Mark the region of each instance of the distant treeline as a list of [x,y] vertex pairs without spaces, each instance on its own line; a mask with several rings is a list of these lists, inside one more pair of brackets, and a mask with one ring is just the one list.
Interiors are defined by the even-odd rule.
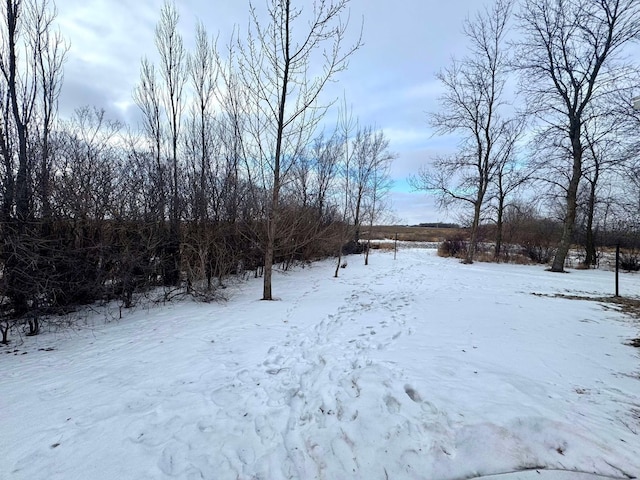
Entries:
[[459,224],[451,223],[421,223],[417,225],[412,225],[412,227],[434,228],[455,229],[461,228]]

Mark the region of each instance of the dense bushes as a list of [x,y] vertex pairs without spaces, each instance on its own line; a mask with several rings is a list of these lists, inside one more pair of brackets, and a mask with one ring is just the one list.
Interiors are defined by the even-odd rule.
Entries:
[[[182,222],[181,230],[179,281],[168,286],[166,262],[173,261],[167,248],[168,231],[165,223],[110,220],[77,221],[67,219],[49,223],[33,222],[20,232],[14,231],[10,225],[2,225],[4,242],[1,254],[2,279],[0,286],[0,330],[6,343],[10,325],[27,324],[27,335],[39,334],[41,317],[65,313],[78,306],[98,301],[118,300],[124,308],[134,306],[138,295],[152,288],[164,286],[167,293],[183,292],[204,300],[214,299],[217,290],[228,276],[256,270],[263,265],[264,258],[259,237],[265,227],[258,222],[210,222],[204,223]],[[310,213],[292,210],[282,221],[282,235],[278,238],[275,261],[287,268],[297,262],[305,262],[335,254],[339,247],[338,223],[323,221]],[[301,222],[308,227],[302,229]]]
[[438,250],[438,255],[444,257],[459,257],[463,256],[467,248],[467,242],[465,238],[462,234],[457,234],[446,239],[439,245]]
[[625,252],[621,252],[620,257],[620,268],[627,271],[640,271],[640,253],[636,249]]
[[[515,263],[525,263],[548,264],[553,260],[559,235],[559,226],[553,221],[546,219],[536,219],[523,224],[515,225],[509,224],[505,225],[506,237],[509,241],[503,245],[499,258],[495,257],[494,243],[489,240],[493,234],[491,226],[481,226],[480,230],[483,234],[483,241],[479,242],[476,248],[476,261],[495,261]],[[613,253],[617,245],[621,248],[619,268],[628,271],[640,271],[640,236],[635,232],[603,231],[600,236],[601,240],[600,246],[602,250],[597,256],[604,255],[612,260],[608,264],[613,265]],[[468,239],[463,230],[443,240],[438,247],[438,255],[445,257],[464,258],[468,243]]]

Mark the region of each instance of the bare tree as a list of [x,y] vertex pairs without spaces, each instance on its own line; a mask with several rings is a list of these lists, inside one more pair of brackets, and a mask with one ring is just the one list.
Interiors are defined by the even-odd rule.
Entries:
[[[46,187],[49,176],[49,157],[48,142],[56,112],[55,107],[62,79],[62,66],[67,48],[61,36],[53,31],[55,12],[47,0],[6,0],[0,7],[2,22],[0,29],[0,122],[0,150],[3,168],[3,200],[2,213],[4,245],[3,252],[3,274],[4,294],[10,299],[14,317],[21,317],[31,308],[36,308],[42,283],[38,281],[38,266],[35,257],[42,246],[37,229],[31,221],[35,219],[34,185],[39,183],[41,203],[46,207],[47,197],[42,189]],[[39,333],[39,322],[35,317],[30,323],[30,334]],[[35,164],[37,153],[42,157],[40,165]]]
[[155,42],[159,57],[158,74],[155,66],[146,59],[142,59],[140,83],[134,93],[134,99],[143,113],[144,124],[156,162],[156,183],[158,187],[159,229],[162,233],[165,229],[164,222],[168,213],[168,227],[161,255],[163,259],[163,278],[166,286],[174,286],[179,283],[181,263],[180,256],[180,243],[181,239],[180,224],[182,209],[181,159],[180,155],[183,115],[185,100],[184,89],[188,78],[187,61],[187,54],[182,37],[178,30],[179,14],[172,0],[166,0],[160,12],[160,17],[155,30]]
[[564,140],[561,145],[566,154],[561,156],[568,164],[568,182],[564,187],[566,198],[562,236],[551,269],[555,272],[562,272],[573,237],[576,217],[578,189],[583,173],[583,160],[585,152],[584,131],[587,110],[594,100],[607,95],[617,74],[616,62],[625,45],[640,35],[640,4],[635,0],[603,0],[596,2],[589,0],[524,0],[518,16],[523,39],[520,44],[517,63],[522,73],[522,90],[527,96],[530,110],[538,117],[549,135],[559,134]]
[[47,288],[40,293],[40,307],[54,309],[76,304],[94,301],[107,295],[106,278],[107,265],[118,262],[111,257],[107,232],[115,215],[114,206],[118,190],[121,155],[118,136],[122,124],[107,119],[104,110],[87,106],[76,109],[71,119],[62,122],[52,138],[55,154],[52,164],[53,173],[50,186],[50,206],[53,217],[46,236],[42,236],[41,246],[37,250],[41,258],[38,267],[41,277]]
[[104,110],[93,107],[85,106],[76,109],[70,120],[63,122],[55,137],[57,154],[53,164],[54,172],[50,197],[51,205],[59,218],[69,219],[73,221],[75,229],[81,228],[82,223],[88,221],[101,221],[111,217],[118,179],[117,175],[120,170],[117,137],[123,125],[119,122],[108,119]]
[[[227,57],[223,59],[216,49],[216,63],[221,87],[213,91],[221,110],[216,122],[219,132],[218,137],[220,142],[222,165],[220,165],[222,172],[217,176],[222,204],[221,218],[226,222],[235,225],[240,216],[240,205],[245,194],[252,192],[245,192],[242,186],[241,171],[248,161],[248,155],[246,150],[248,122],[247,92],[243,91],[235,45],[233,41],[227,47]],[[247,184],[251,183],[251,169],[245,168],[248,177]]]
[[363,221],[366,217],[373,221],[381,204],[381,200],[388,188],[388,172],[391,162],[396,156],[389,151],[389,141],[382,130],[375,130],[370,126],[358,129],[351,143],[353,153],[352,164],[350,171],[350,195],[351,203],[350,207],[353,220],[354,231],[353,242],[357,245],[360,241]]
[[185,101],[183,93],[187,78],[186,52],[181,35],[178,31],[179,15],[175,6],[170,0],[166,0],[161,11],[160,20],[156,27],[155,36],[156,47],[160,56],[160,75],[164,82],[163,101],[168,127],[168,155],[170,171],[169,233],[165,251],[166,255],[165,285],[174,286],[178,284],[180,279],[180,243],[181,239],[180,228],[181,211],[180,184],[180,167],[179,150],[182,122],[182,115]]
[[189,77],[194,96],[193,102],[191,106],[187,142],[190,159],[194,193],[192,201],[194,211],[192,218],[198,223],[204,223],[208,218],[207,197],[209,193],[217,196],[215,191],[210,190],[216,187],[209,181],[215,148],[213,135],[215,131],[213,106],[217,77],[215,58],[215,44],[209,38],[205,26],[198,22],[196,30],[196,51],[189,57]]
[[32,15],[34,24],[33,49],[37,56],[36,61],[40,102],[38,127],[40,165],[38,185],[41,215],[44,221],[44,228],[49,228],[46,224],[51,215],[51,211],[49,203],[51,168],[50,135],[57,115],[58,100],[63,82],[63,74],[62,69],[69,47],[59,31],[53,31],[53,22],[57,13],[54,6],[49,8],[47,1],[39,5],[36,4]]
[[251,4],[252,24],[246,44],[241,46],[240,69],[245,90],[249,93],[252,111],[251,130],[261,171],[261,187],[269,192],[266,222],[263,299],[272,300],[272,267],[274,260],[280,210],[280,190],[310,139],[329,104],[320,104],[320,95],[329,81],[347,67],[348,59],[360,45],[359,38],[354,45],[344,47],[348,23],[343,17],[350,0],[333,0],[314,2],[311,8],[296,7],[292,0],[268,0],[267,5],[268,24],[264,25],[255,7]]
[[585,148],[582,185],[579,189],[578,215],[582,217],[582,239],[585,250],[583,267],[597,266],[597,234],[600,229],[606,234],[607,224],[613,218],[619,221],[621,212],[620,205],[624,205],[629,197],[629,190],[633,191],[635,175],[627,175],[637,159],[637,119],[634,114],[632,98],[634,89],[640,74],[636,65],[630,65],[620,71],[625,73],[617,77],[612,93],[594,101],[587,111],[584,132],[584,140]]
[[[596,211],[601,200],[601,191],[606,187],[607,179],[612,179],[609,170],[621,168],[623,161],[622,149],[625,142],[620,141],[625,136],[620,136],[618,125],[613,116],[596,116],[585,123],[583,134],[585,149],[583,159],[582,178],[585,189],[582,193],[584,204],[582,209],[584,218],[584,240],[585,256],[582,265],[586,267],[596,266],[597,260],[595,223],[596,217]],[[578,199],[580,199],[581,189],[579,188]]]
[[353,152],[350,146],[352,132],[357,128],[357,121],[353,116],[352,108],[347,108],[346,100],[343,96],[343,103],[339,113],[338,127],[338,131],[342,145],[343,145],[340,165],[341,175],[343,182],[343,192],[344,196],[342,206],[342,216],[343,230],[338,252],[334,278],[338,278],[339,269],[345,265],[341,262],[345,243],[349,241],[351,235],[349,209],[350,211],[351,197],[350,181],[351,173],[351,167]]
[[[198,295],[205,299],[210,297],[214,289],[213,281],[215,258],[216,226],[213,221],[219,221],[221,210],[221,193],[217,179],[218,173],[217,157],[220,149],[218,139],[219,130],[215,120],[214,102],[216,98],[218,67],[215,40],[210,38],[203,24],[198,23],[196,29],[196,40],[195,51],[188,56],[189,78],[192,96],[185,137],[187,172],[187,187],[185,211],[188,220],[185,226],[186,234],[183,244],[183,263],[187,270],[187,287],[189,293]],[[207,279],[203,289],[198,287],[201,279]]]
[[316,138],[312,146],[312,154],[313,158],[312,171],[312,175],[315,180],[314,200],[319,215],[323,217],[329,213],[331,189],[337,177],[339,168],[339,162],[342,155],[343,145],[335,131],[330,137],[326,138],[322,135]]
[[[146,57],[141,62],[140,82],[134,91],[133,96],[135,102],[141,111],[143,124],[142,128],[149,146],[149,150],[152,162],[143,162],[152,186],[149,197],[154,199],[154,206],[148,210],[149,215],[153,212],[155,219],[162,223],[166,218],[166,201],[165,168],[163,156],[164,127],[162,119],[161,93],[155,67]],[[130,151],[139,158],[136,154],[139,150],[136,146],[139,142],[135,140],[130,143]]]
[[491,7],[464,22],[464,32],[469,42],[469,55],[460,61],[456,60],[436,75],[446,90],[440,98],[440,110],[430,115],[430,122],[439,134],[457,133],[462,135],[457,153],[437,158],[431,167],[422,170],[412,181],[414,188],[439,194],[441,207],[456,202],[469,205],[473,210],[470,239],[464,263],[473,263],[479,226],[487,191],[499,168],[504,162],[504,155],[509,152],[514,120],[505,115],[506,107],[505,92],[509,63],[505,43],[513,5],[513,0],[499,0]]
[[364,204],[365,218],[368,217],[369,221],[369,228],[367,242],[367,247],[365,253],[365,265],[369,265],[369,255],[371,247],[371,237],[374,224],[380,217],[383,212],[388,209],[388,195],[392,186],[392,182],[389,172],[392,160],[396,158],[396,155],[388,151],[389,142],[384,136],[382,131],[375,133],[370,151],[370,161],[373,166],[368,185]]
[[303,208],[313,207],[320,219],[327,213],[329,198],[329,191],[337,175],[342,146],[335,134],[327,138],[322,133],[316,137],[303,155],[299,159],[293,169],[293,178],[292,185],[295,195]]
[[[30,187],[29,170],[30,172],[28,145],[29,141],[29,129],[35,118],[36,101],[38,85],[36,74],[37,67],[34,61],[38,54],[33,50],[34,44],[30,41],[38,34],[33,32],[33,9],[38,7],[38,3],[23,2],[22,0],[7,0],[3,5],[2,17],[4,21],[2,32],[2,49],[0,53],[0,67],[3,77],[6,97],[11,120],[17,140],[17,171],[14,183],[15,195],[12,199],[15,203],[15,216],[18,221],[23,222],[29,218]],[[25,57],[21,63],[19,56],[22,46]],[[10,127],[6,127],[7,134]],[[14,173],[7,171],[7,175]]]
[[494,253],[494,260],[499,261],[502,253],[505,211],[509,205],[508,200],[531,179],[532,171],[522,160],[517,153],[518,141],[521,137],[525,126],[524,116],[514,118],[514,121],[506,126],[505,135],[505,141],[500,145],[503,149],[498,156],[500,160],[496,167],[495,176],[489,191],[490,198],[494,201],[496,230]]

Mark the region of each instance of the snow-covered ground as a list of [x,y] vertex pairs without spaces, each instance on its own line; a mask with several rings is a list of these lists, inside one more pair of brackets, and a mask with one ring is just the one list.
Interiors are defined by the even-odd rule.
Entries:
[[[555,298],[546,294],[609,295],[614,287],[611,272],[591,271],[552,274],[539,267],[487,264],[461,265],[457,260],[437,258],[434,250],[410,249],[394,253],[373,251],[367,268],[360,257],[352,257],[338,279],[332,278],[333,261],[275,276],[274,289],[280,301],[262,302],[260,279],[228,289],[229,301],[218,304],[181,303],[129,312],[119,321],[25,339],[24,344],[2,349],[0,359],[0,478],[5,479],[364,479],[465,479],[491,475],[496,480],[552,478],[560,479],[627,478],[640,475],[640,361],[638,350],[624,344],[640,333],[638,322],[596,302]],[[640,293],[640,276],[625,274],[621,280],[622,293]]]

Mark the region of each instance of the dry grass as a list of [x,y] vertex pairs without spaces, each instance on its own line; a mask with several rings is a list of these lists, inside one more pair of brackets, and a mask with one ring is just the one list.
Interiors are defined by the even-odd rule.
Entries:
[[[507,256],[501,255],[498,263],[505,263],[521,265],[530,265],[534,262],[528,257],[524,255],[520,254],[510,254]],[[491,252],[477,252],[474,256],[474,261],[488,263],[496,263],[495,253]]]
[[[467,237],[467,229],[447,228],[416,227],[400,226],[373,226],[371,233],[371,239],[395,239],[396,233],[398,236],[398,241],[404,241],[427,242],[441,242],[455,235],[461,235]],[[362,232],[362,239],[368,238],[369,233],[368,228]]]
[[572,300],[583,300],[603,303],[605,307],[620,311],[636,319],[640,320],[640,299],[623,297],[607,296],[606,297],[598,296],[571,295],[563,294],[540,294],[534,293],[535,296],[540,296],[569,299]]
[[370,248],[374,250],[379,250],[392,251],[396,248],[395,247],[394,243],[390,242],[383,242],[377,243],[379,242],[372,241]]

